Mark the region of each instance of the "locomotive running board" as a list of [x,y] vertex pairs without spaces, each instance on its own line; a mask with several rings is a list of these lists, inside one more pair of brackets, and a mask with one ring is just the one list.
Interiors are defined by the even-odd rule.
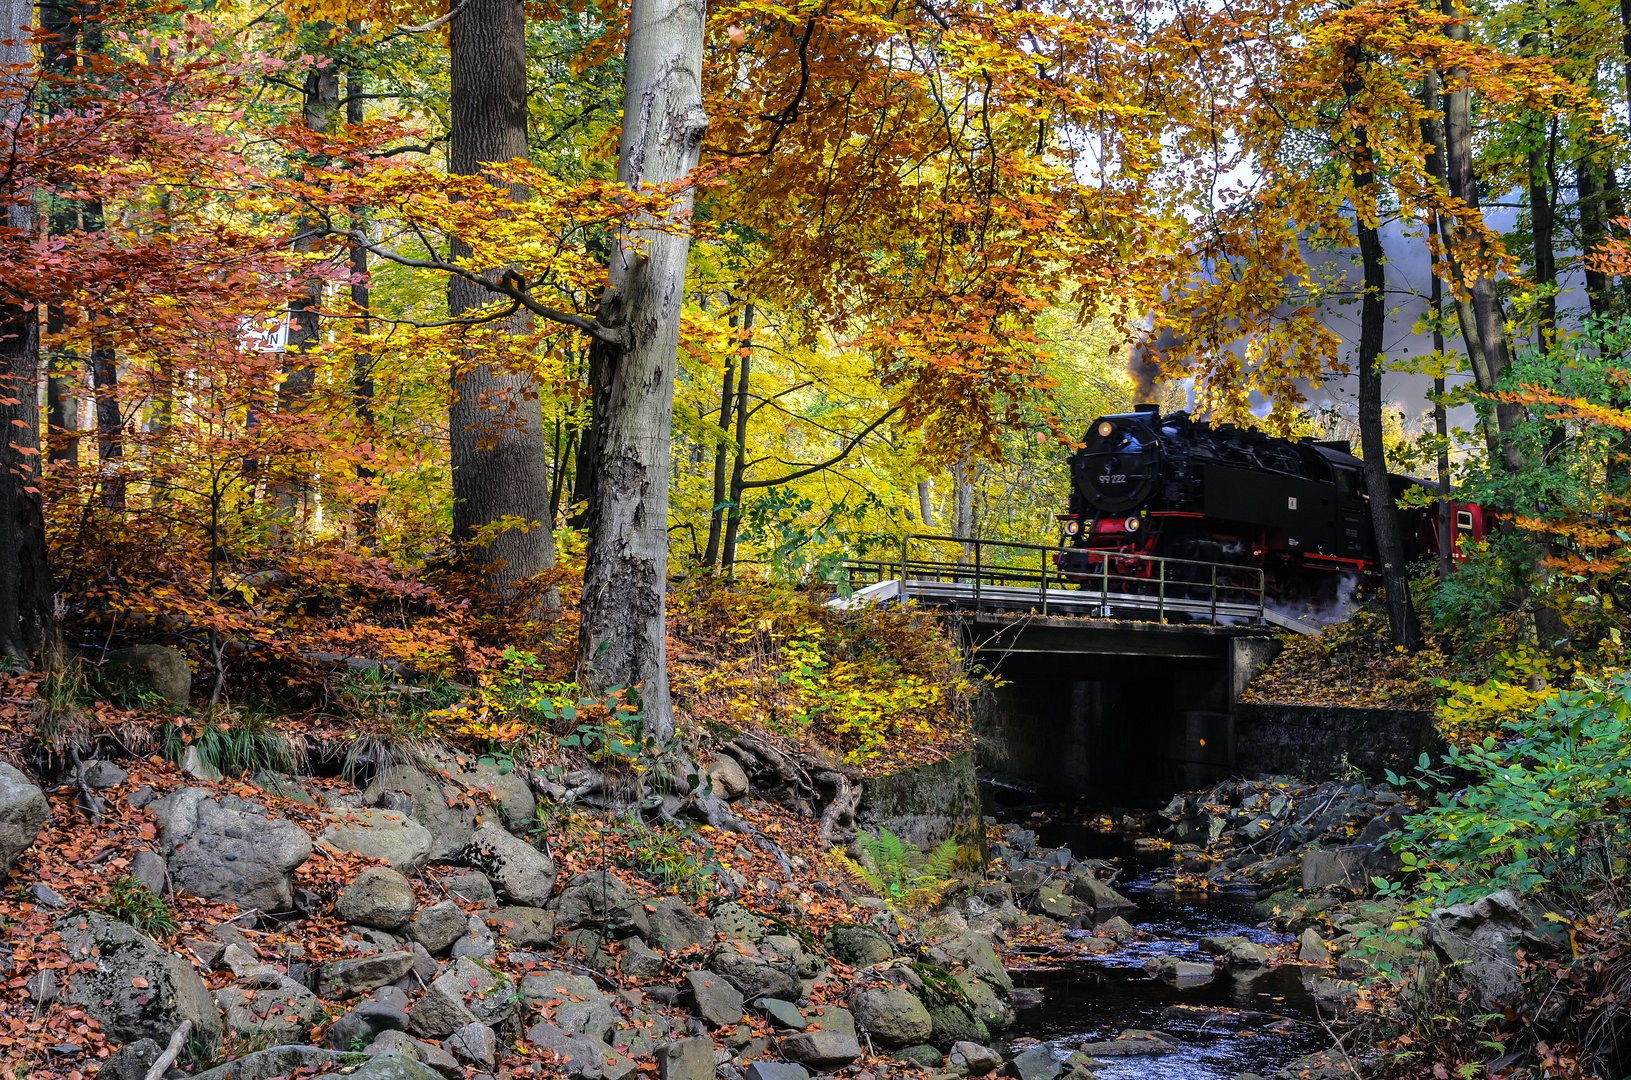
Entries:
[[1266,607],[1262,613],[1263,621],[1300,634],[1312,636],[1320,633],[1321,627],[1291,617]]

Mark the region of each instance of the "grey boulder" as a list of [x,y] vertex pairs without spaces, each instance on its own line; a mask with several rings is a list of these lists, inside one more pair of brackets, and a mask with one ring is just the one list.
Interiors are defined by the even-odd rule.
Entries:
[[652,946],[661,951],[675,952],[702,946],[712,946],[716,928],[711,920],[699,914],[677,897],[665,897],[655,904],[649,918],[649,933],[647,939]]
[[423,866],[432,853],[433,841],[431,832],[417,821],[400,813],[376,808],[344,810],[325,814],[326,827],[317,838],[317,844],[328,849],[381,859],[398,871],[411,873]]
[[394,932],[406,925],[415,913],[416,901],[412,885],[403,875],[389,868],[371,867],[362,871],[354,881],[343,889],[336,901],[336,913],[348,923]]
[[271,912],[286,912],[292,908],[293,892],[290,873],[312,855],[312,844],[305,831],[292,823],[267,816],[259,806],[229,796],[221,799],[200,788],[185,788],[151,804],[161,826],[160,840],[171,883],[177,889],[203,898]]
[[818,1030],[791,1035],[783,1039],[779,1047],[782,1057],[820,1072],[846,1066],[861,1056],[861,1048],[855,1036],[839,1031]]
[[484,872],[502,897],[514,904],[535,907],[545,907],[549,901],[555,880],[555,865],[544,853],[492,823],[483,823],[473,833],[469,841],[461,850],[459,861]]
[[111,651],[105,655],[102,665],[103,672],[128,679],[160,696],[172,707],[183,708],[188,704],[191,692],[192,672],[185,657],[177,649],[155,644],[139,644]]
[[926,1042],[933,1030],[932,1018],[921,1000],[908,989],[901,987],[855,989],[849,996],[850,1010],[858,1024],[877,1042],[887,1047],[904,1047]]
[[148,1037],[163,1044],[183,1021],[191,1021],[196,1038],[209,1047],[219,1046],[223,1031],[222,1017],[201,978],[189,963],[167,952],[127,924],[92,911],[60,920],[56,927],[72,961],[93,963],[89,969],[76,972],[69,981],[63,1000],[96,1018],[109,1036],[120,1043]]
[[651,931],[650,921],[644,910],[640,899],[622,881],[605,871],[574,875],[549,905],[555,914],[557,927],[562,930],[593,929],[615,938],[637,934],[645,938]]
[[32,844],[44,826],[50,812],[43,791],[12,765],[0,761],[0,875],[8,872],[20,854]]
[[406,804],[405,811],[429,831],[432,838],[430,859],[451,860],[465,847],[477,829],[480,811],[472,794],[493,804],[506,827],[519,830],[530,826],[537,804],[528,786],[518,775],[501,767],[450,752],[434,750],[424,753],[418,762],[400,761],[382,770],[364,794],[365,801],[376,806],[393,797]]

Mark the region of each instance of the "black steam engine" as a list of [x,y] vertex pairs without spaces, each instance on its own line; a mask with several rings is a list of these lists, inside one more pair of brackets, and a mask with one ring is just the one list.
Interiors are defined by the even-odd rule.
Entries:
[[[1173,571],[1144,556],[1261,569],[1266,604],[1297,617],[1321,622],[1344,616],[1354,589],[1377,564],[1362,464],[1345,442],[1293,441],[1230,425],[1212,425],[1181,411],[1162,416],[1155,406],[1141,405],[1132,413],[1102,416],[1089,427],[1082,447],[1070,456],[1071,496],[1059,561],[1064,576],[1086,581],[1110,567],[1120,579]],[[1411,556],[1431,556],[1437,551],[1436,509],[1402,508],[1402,526]],[[1484,516],[1475,504],[1453,504],[1453,546],[1484,536]],[[1390,477],[1395,500],[1416,481],[1397,475]]]

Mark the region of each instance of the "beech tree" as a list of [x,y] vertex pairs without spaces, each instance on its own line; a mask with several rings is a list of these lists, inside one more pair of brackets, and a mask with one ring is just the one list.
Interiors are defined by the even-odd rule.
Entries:
[[[32,298],[0,283],[0,656],[26,662],[40,653],[48,639],[52,610],[40,484],[39,415],[37,401],[39,377],[38,307]],[[32,8],[28,0],[0,0],[0,141],[14,148],[26,121],[27,90],[34,65],[27,32]],[[35,229],[30,193],[22,189],[20,173],[14,168],[0,173],[0,230],[25,238]]]
[[[666,215],[637,221],[635,228],[618,237],[598,315],[603,326],[618,332],[617,350],[608,358],[604,404],[597,404],[598,440],[580,623],[580,661],[589,687],[602,692],[618,686],[637,690],[649,734],[662,741],[674,734],[666,670],[665,611],[668,547],[668,493],[674,384],[690,234],[684,228],[694,197],[683,190]],[[618,180],[633,189],[670,186],[688,177],[697,165],[708,123],[702,100],[702,48],[707,6],[700,0],[633,0],[630,11]]]
[[[452,377],[452,400],[449,415],[453,485],[453,540],[470,545],[488,580],[502,596],[513,594],[516,584],[554,566],[555,552],[550,508],[548,459],[536,382],[516,364],[469,345],[460,350]],[[453,174],[477,175],[488,165],[527,158],[525,14],[521,0],[459,0],[449,30],[451,139],[447,165]],[[448,282],[449,313],[455,318],[490,304],[493,294],[481,281],[455,274]],[[499,326],[519,338],[528,334],[528,313],[515,305]],[[470,257],[472,248],[455,235],[450,252],[453,262]],[[513,183],[506,185],[512,201],[526,201],[526,187]],[[546,609],[558,602],[547,592],[540,603]]]

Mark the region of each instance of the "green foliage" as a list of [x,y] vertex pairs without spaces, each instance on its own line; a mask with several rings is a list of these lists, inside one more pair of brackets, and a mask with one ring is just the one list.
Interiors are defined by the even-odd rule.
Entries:
[[432,717],[436,711],[447,707],[457,700],[461,689],[447,681],[435,680],[422,684],[408,681],[382,666],[344,673],[334,682],[333,705],[344,716],[357,721],[361,729],[379,738],[405,741],[432,737],[435,733]]
[[675,825],[651,825],[634,815],[627,815],[607,828],[608,850],[614,865],[637,874],[693,901],[699,900],[710,892],[715,874],[721,869],[716,862],[702,858],[688,849],[683,842],[687,830]]
[[1440,768],[1433,768],[1425,754],[1414,774],[1389,780],[1439,792],[1457,785],[1453,778],[1468,777],[1471,781],[1406,820],[1395,842],[1417,915],[1439,905],[1466,901],[1503,887],[1525,891],[1547,886],[1558,892],[1583,891],[1615,880],[1625,872],[1631,840],[1622,826],[1631,796],[1631,675],[1620,673],[1604,679],[1582,679],[1578,688],[1557,692],[1506,725],[1502,737],[1489,736],[1471,747],[1452,747]]
[[263,714],[250,712],[236,713],[223,709],[199,722],[176,720],[165,725],[160,735],[166,758],[179,763],[189,747],[195,748],[203,762],[227,776],[255,774],[262,771],[293,772],[296,765],[295,754],[288,739],[273,728],[271,719]]
[[952,882],[962,852],[954,839],[947,839],[927,853],[885,828],[881,828],[876,835],[861,834],[857,840],[859,851],[858,873],[881,896],[912,910],[928,909]]
[[159,938],[175,933],[178,928],[167,902],[133,877],[126,875],[117,879],[111,884],[107,893],[97,905],[98,910],[114,918],[125,922],[149,937]]

